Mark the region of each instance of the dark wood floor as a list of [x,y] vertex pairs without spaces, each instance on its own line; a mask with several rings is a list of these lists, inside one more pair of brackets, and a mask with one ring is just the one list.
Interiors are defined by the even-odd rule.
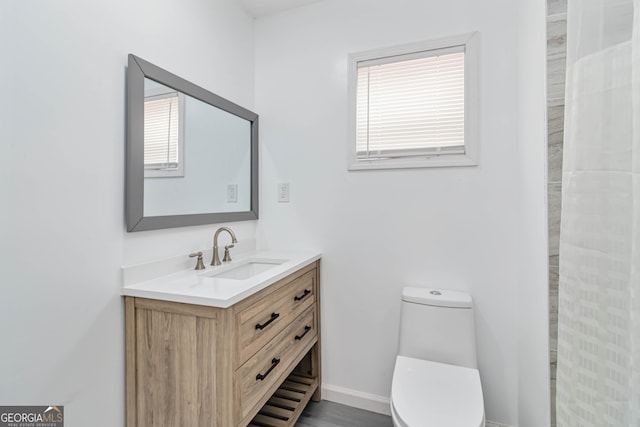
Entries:
[[296,424],[296,427],[392,427],[393,425],[390,417],[383,415],[351,407],[327,401],[322,401],[318,403],[310,402],[307,406]]

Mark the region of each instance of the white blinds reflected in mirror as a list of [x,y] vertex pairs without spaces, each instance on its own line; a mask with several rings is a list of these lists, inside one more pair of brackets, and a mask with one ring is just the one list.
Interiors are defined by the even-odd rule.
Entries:
[[144,110],[144,157],[145,177],[183,176],[184,172],[184,95],[172,89],[146,78],[145,85]]

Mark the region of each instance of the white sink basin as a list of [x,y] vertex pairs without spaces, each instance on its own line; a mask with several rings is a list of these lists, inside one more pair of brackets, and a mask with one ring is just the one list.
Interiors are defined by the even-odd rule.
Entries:
[[234,263],[221,266],[212,271],[207,272],[202,274],[202,277],[226,279],[239,280],[245,280],[269,270],[287,261],[287,259],[263,258],[250,258]]

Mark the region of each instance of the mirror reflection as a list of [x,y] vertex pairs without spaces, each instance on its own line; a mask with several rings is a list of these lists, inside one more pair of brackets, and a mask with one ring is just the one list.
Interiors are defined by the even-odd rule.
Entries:
[[150,216],[245,211],[250,210],[251,144],[251,122],[227,112],[145,77],[144,129],[144,216]]
[[127,167],[126,219],[128,232],[258,219],[258,115],[236,104],[136,56],[130,54],[127,72]]

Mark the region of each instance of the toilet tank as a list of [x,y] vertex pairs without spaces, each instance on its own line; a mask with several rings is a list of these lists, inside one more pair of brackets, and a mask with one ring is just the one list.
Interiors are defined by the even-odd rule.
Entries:
[[402,294],[402,300],[399,347],[399,355],[454,365],[477,369],[474,317],[472,300],[470,295],[463,292],[435,289],[404,287]]

